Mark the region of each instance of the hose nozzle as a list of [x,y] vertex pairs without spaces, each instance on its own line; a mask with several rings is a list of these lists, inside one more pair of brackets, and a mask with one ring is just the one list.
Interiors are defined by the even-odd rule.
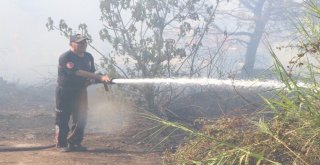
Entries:
[[108,80],[108,84],[116,84],[113,82],[114,78],[111,78],[109,82]]
[[104,88],[107,93],[109,90],[108,84],[110,83],[107,82],[103,82]]

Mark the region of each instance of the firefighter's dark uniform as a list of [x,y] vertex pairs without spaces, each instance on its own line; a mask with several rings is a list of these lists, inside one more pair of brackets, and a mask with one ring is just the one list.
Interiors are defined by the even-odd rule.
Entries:
[[[84,134],[84,130],[86,123],[87,114],[88,106],[87,91],[88,79],[80,77],[75,74],[77,70],[82,70],[90,72],[95,72],[94,61],[93,56],[89,53],[85,52],[84,56],[80,57],[71,51],[67,51],[59,57],[58,76],[58,85],[56,89],[56,117],[55,121],[56,129],[55,136],[57,147],[66,147],[68,143],[74,145],[78,145],[82,142]],[[68,138],[69,130],[69,122],[71,116],[72,118],[72,125],[69,137]]]

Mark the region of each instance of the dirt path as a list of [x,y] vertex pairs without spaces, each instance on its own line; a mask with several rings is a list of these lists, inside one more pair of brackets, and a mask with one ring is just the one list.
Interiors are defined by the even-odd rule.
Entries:
[[161,161],[159,157],[159,154],[155,153],[135,152],[131,152],[123,150],[103,149],[90,149],[89,151],[83,152],[64,153],[58,152],[53,149],[48,150],[32,152],[19,152],[1,153],[0,160],[0,164],[28,164],[32,165],[37,164],[41,165],[48,164],[57,164],[61,165],[74,164],[108,164],[122,165],[134,164],[141,165],[161,164]]
[[142,151],[132,151],[125,147],[122,149],[115,149],[111,147],[103,147],[95,148],[89,147],[87,152],[76,152],[64,153],[60,152],[53,148],[45,150],[37,151],[8,152],[2,153],[0,155],[0,164],[42,164],[57,164],[61,165],[68,164],[118,164],[140,164],[146,165],[157,164],[161,164],[160,153],[149,153]]
[[[148,152],[148,147],[139,142],[133,138],[134,134],[138,133],[139,128],[141,129],[142,124],[140,120],[136,119],[127,111],[122,111],[118,109],[117,112],[104,110],[104,113],[107,113],[108,119],[100,120],[96,117],[104,114],[95,115],[91,116],[92,121],[88,121],[88,126],[86,135],[84,140],[83,145],[88,147],[88,151],[82,152],[63,153],[54,148],[44,150],[11,152],[0,152],[0,164],[33,164],[57,164],[61,165],[74,164],[78,165],[91,164],[112,164],[148,165],[161,164],[161,152]],[[35,146],[53,144],[53,127],[54,111],[46,109],[46,107],[29,107],[25,109],[0,109],[0,147]]]

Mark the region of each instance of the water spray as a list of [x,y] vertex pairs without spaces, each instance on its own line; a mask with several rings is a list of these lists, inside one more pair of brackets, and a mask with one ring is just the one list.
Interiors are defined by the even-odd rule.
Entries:
[[[256,88],[281,88],[285,87],[285,84],[275,80],[267,80],[263,81],[259,80],[247,80],[225,79],[203,78],[191,78],[193,79],[187,78],[148,78],[144,79],[111,79],[110,83],[113,84],[155,84],[168,85],[170,84],[175,85],[173,84],[180,85],[199,85],[203,86],[207,85],[231,87],[234,86],[234,87],[247,88],[251,87]],[[297,84],[300,86],[305,86],[305,84],[301,83]]]

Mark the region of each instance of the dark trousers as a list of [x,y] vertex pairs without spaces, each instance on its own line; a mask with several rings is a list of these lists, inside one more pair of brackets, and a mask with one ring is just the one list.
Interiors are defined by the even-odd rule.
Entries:
[[[79,144],[82,142],[84,135],[84,130],[86,125],[88,105],[87,92],[86,88],[77,89],[58,87],[56,89],[56,112],[55,125],[56,129],[55,134],[56,145],[60,147],[67,146],[67,143],[74,144]],[[72,118],[72,127],[70,131],[69,125],[70,118]],[[69,136],[69,131],[71,132]]]

